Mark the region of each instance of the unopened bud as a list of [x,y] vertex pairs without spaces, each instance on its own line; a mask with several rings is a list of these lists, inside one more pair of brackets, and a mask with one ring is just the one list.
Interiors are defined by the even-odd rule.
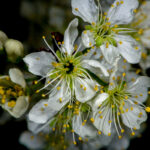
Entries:
[[15,62],[19,57],[23,57],[24,51],[23,44],[19,41],[12,39],[8,39],[5,43],[5,49],[8,56],[8,59],[13,62]]

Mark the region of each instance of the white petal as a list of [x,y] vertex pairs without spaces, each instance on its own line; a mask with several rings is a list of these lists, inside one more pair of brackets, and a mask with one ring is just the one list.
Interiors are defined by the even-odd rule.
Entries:
[[41,132],[45,133],[49,133],[50,132],[50,128],[49,125],[53,119],[50,120],[49,119],[46,123],[42,124],[39,124],[28,120],[27,122],[27,126],[29,130],[35,134],[37,134]]
[[[122,120],[125,125],[130,128],[134,128],[138,129],[140,128],[140,124],[146,120],[147,119],[147,115],[144,109],[137,106],[133,104],[134,105],[128,104],[130,103],[125,102],[124,109],[128,109],[128,112],[126,112],[122,114],[121,113]],[[142,114],[142,115],[140,118],[139,115],[141,112]],[[133,108],[132,112],[131,110],[131,105]]]
[[107,49],[105,44],[100,47],[100,48],[104,56],[104,57],[109,64],[113,64],[118,56],[119,56],[119,53],[118,48],[111,45],[107,46],[109,47]]
[[87,47],[92,47],[95,43],[95,41],[93,37],[93,33],[88,30],[84,30],[86,31],[82,32],[82,41],[84,46]]
[[23,59],[28,66],[29,67],[29,71],[32,73],[36,75],[43,76],[44,76],[53,68],[51,63],[54,62],[55,62],[55,58],[54,57],[51,53],[45,52],[34,52],[36,53],[32,53],[28,55]]
[[22,133],[19,139],[19,142],[25,146],[29,149],[43,149],[45,145],[45,143],[44,138],[41,137],[37,135],[35,135],[32,133],[28,131],[26,131]]
[[115,0],[114,5],[113,3],[114,7],[112,7],[109,9],[107,17],[111,19],[109,21],[113,24],[128,24],[132,21],[134,16],[134,12],[133,12],[138,6],[138,0],[123,0],[123,1],[123,4],[118,4],[120,5],[115,4],[118,2],[121,2],[122,0]]
[[136,96],[137,95],[138,97],[137,98],[133,97],[134,100],[142,102],[146,101],[146,100],[148,96],[148,87],[150,87],[150,78],[145,76],[142,76],[138,78],[137,79],[133,84],[130,84],[127,91],[132,94]]
[[74,49],[74,43],[78,35],[78,29],[77,28],[78,24],[78,20],[76,17],[75,19],[71,21],[69,25],[64,34],[64,44],[62,49],[63,51],[69,53],[67,54],[71,55]]
[[[141,57],[141,47],[132,37],[123,35],[118,35],[113,39],[116,39],[117,42],[122,41],[122,44],[118,44],[118,50],[119,52],[129,63],[134,64],[138,63],[140,61]],[[136,47],[138,48],[136,51]]]
[[77,100],[83,103],[89,100],[95,96],[96,92],[94,89],[95,86],[97,85],[96,82],[93,81],[89,79],[85,79],[77,78],[75,80],[75,86],[74,84],[75,88],[74,86],[75,90],[75,95]]
[[92,106],[93,111],[97,111],[98,108],[100,104],[101,104],[110,96],[106,93],[101,93],[103,94],[99,94],[94,98],[93,107]]
[[22,72],[18,69],[16,68],[11,69],[9,71],[9,75],[11,79],[12,82],[13,80],[13,82],[18,84],[24,88],[26,87],[26,83]]
[[93,60],[84,60],[83,59],[82,64],[83,67],[88,69],[95,74],[99,76],[103,76],[108,77],[109,75],[108,71],[106,69],[99,61]]
[[86,122],[84,126],[82,124],[84,120],[82,120],[82,116],[80,115],[82,115],[80,112],[80,114],[73,117],[72,122],[72,127],[75,132],[76,133],[83,138],[87,138],[86,137],[90,138],[95,137],[97,132],[95,128],[90,123]]
[[[109,122],[111,113],[110,112],[110,111],[107,107],[105,112],[104,110],[100,115],[98,111],[93,112],[93,117],[95,121],[94,120],[94,125],[98,130],[102,132],[106,135],[108,136],[109,133],[111,133],[111,127]],[[101,120],[100,116],[104,116],[103,117]]]
[[22,116],[26,111],[28,109],[29,103],[29,98],[25,96],[21,96],[19,97],[18,97],[16,101],[16,106],[15,104],[14,108],[9,107],[8,104],[9,103],[5,103],[4,105],[1,106],[10,113],[13,117],[18,118]]
[[46,122],[50,119],[54,117],[54,115],[59,111],[54,108],[56,107],[52,107],[52,105],[48,103],[48,100],[42,100],[40,101],[35,105],[33,107],[29,113],[29,119],[34,122],[37,123],[41,124]]
[[71,0],[72,10],[73,14],[82,18],[85,22],[89,22],[90,23],[95,22],[96,24],[98,17],[98,8],[95,3],[94,0]]

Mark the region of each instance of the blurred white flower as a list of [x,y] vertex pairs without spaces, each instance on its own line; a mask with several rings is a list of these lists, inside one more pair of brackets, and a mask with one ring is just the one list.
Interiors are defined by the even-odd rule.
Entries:
[[24,49],[23,45],[20,41],[12,39],[8,39],[5,43],[5,46],[4,44],[6,52],[8,56],[8,59],[13,62],[14,62],[18,59],[17,58],[23,57],[24,53]]
[[0,79],[0,105],[1,105],[3,109],[7,110],[11,115],[17,118],[21,117],[24,114],[28,107],[29,103],[29,97],[25,95],[26,82],[25,81],[22,72],[18,69],[14,68],[9,70],[9,76],[1,76]]

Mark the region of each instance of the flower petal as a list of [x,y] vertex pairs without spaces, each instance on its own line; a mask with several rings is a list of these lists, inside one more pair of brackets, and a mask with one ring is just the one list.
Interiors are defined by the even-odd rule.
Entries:
[[13,80],[13,82],[18,84],[24,88],[26,87],[26,83],[22,72],[18,69],[16,68],[11,69],[9,71],[9,73],[10,77],[12,82]]
[[29,98],[25,96],[21,96],[19,97],[18,98],[16,102],[16,106],[15,104],[14,108],[9,107],[8,104],[9,103],[5,103],[4,105],[1,106],[10,113],[13,117],[18,118],[22,116],[26,111],[28,109],[29,103]]
[[49,105],[48,100],[43,100],[39,101],[36,105],[35,104],[29,113],[29,119],[34,122],[37,123],[41,124],[46,122],[54,116],[54,115],[59,111],[54,108],[56,107],[53,107],[50,103]]
[[33,53],[32,53],[28,55],[23,59],[26,64],[27,62],[28,68],[29,66],[29,71],[34,74],[37,75],[41,76],[45,76],[53,67],[51,63],[54,62],[55,62],[55,58],[54,57],[51,53],[45,52],[35,52]]
[[98,8],[95,3],[94,0],[71,0],[72,10],[73,14],[82,18],[85,22],[89,22],[90,23],[95,22],[96,24],[98,17]]
[[71,55],[74,49],[74,43],[77,38],[78,34],[78,29],[77,28],[78,24],[78,20],[76,17],[75,19],[71,21],[69,25],[64,34],[64,44],[62,48],[63,51],[69,53],[67,54]]
[[88,122],[85,123],[85,125],[82,125],[83,122],[82,117],[81,115],[83,114],[79,113],[79,115],[74,116],[72,120],[72,127],[75,132],[76,133],[83,138],[87,138],[86,137],[90,138],[95,137],[97,133],[96,128],[95,129],[93,125]]
[[95,43],[95,41],[93,37],[93,33],[88,30],[85,30],[82,34],[82,41],[84,46],[87,47],[92,47]]
[[83,67],[88,69],[95,74],[99,76],[103,76],[108,77],[109,75],[108,71],[106,69],[99,61],[93,60],[83,60],[82,63]]
[[[130,128],[134,128],[138,129],[140,128],[140,124],[143,122],[147,119],[147,115],[144,109],[139,107],[134,104],[130,104],[126,102],[125,103],[124,107],[125,111],[127,108],[128,110],[129,111],[121,114],[122,120],[125,125]],[[132,106],[133,110],[130,109]]]
[[[110,9],[109,9],[107,17],[108,17],[110,22],[113,24],[128,24],[132,21],[134,16],[134,12],[133,12],[137,7],[138,9],[139,2],[138,4],[138,0],[123,0],[123,2],[121,5],[122,0],[115,0],[115,1]],[[119,6],[118,4],[119,1]]]
[[136,96],[131,99],[134,99],[136,101],[145,102],[148,96],[148,87],[150,87],[150,78],[145,76],[142,76],[138,78],[137,79],[134,83],[130,84],[127,91],[133,95],[134,95]]
[[106,44],[103,44],[100,48],[102,52],[102,53],[104,56],[104,57],[109,64],[113,64],[118,56],[119,56],[119,53],[118,48],[111,45],[110,44],[107,48]]
[[123,35],[116,35],[114,39],[117,39],[115,40],[119,43],[119,41],[122,41],[122,43],[123,44],[118,44],[118,50],[121,55],[130,63],[133,64],[135,64],[139,62],[141,58],[141,47],[132,37]]
[[28,131],[26,131],[22,133],[19,139],[19,142],[25,146],[29,149],[43,149],[45,145],[45,143],[44,138],[41,137],[37,135],[35,135],[32,133]]
[[92,80],[88,79],[82,79],[78,77],[75,79],[74,85],[75,91],[75,95],[77,100],[83,103],[89,100],[95,96],[96,92],[94,89],[94,87],[98,84]]

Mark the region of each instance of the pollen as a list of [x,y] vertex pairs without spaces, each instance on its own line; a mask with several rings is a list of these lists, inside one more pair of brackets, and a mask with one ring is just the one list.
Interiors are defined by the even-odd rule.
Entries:
[[95,26],[95,22],[92,22],[92,25]]
[[47,95],[43,94],[42,93],[42,97],[45,97]]
[[78,143],[75,141],[72,143],[75,145]]
[[101,119],[104,117],[102,116],[98,117]]
[[146,106],[145,111],[149,113],[150,111],[150,107],[147,107]]
[[8,102],[8,106],[13,108],[16,104],[16,102],[12,100],[13,101]]
[[83,91],[86,91],[86,87],[82,88],[85,90]]
[[111,136],[111,133],[108,133],[108,136]]
[[134,9],[133,12],[136,13],[137,13],[137,9]]
[[82,139],[81,137],[78,138],[80,142]]
[[59,102],[61,103],[62,102],[62,98],[59,98]]
[[135,132],[132,132],[131,135],[134,136],[135,134]]
[[43,39],[45,39],[45,36],[42,36]]
[[123,129],[121,129],[121,133],[124,133],[125,130]]
[[122,45],[124,43],[121,41],[119,41],[119,44]]
[[122,73],[122,76],[125,77],[126,75],[126,73]]
[[120,4],[123,4],[124,2],[125,1],[121,1]]
[[97,91],[98,91],[98,85],[95,85],[94,90]]
[[88,34],[87,33],[86,29],[85,31],[83,31],[84,34]]
[[98,131],[98,134],[101,135],[103,133],[100,131]]
[[109,48],[109,43],[107,41],[106,46],[106,48]]
[[45,107],[49,106],[47,105],[49,104],[44,104]]
[[77,8],[75,8],[75,11],[79,11],[79,9]]
[[128,96],[125,96],[126,101],[128,98]]
[[118,136],[119,139],[123,138],[121,137],[123,136]]
[[61,87],[59,85],[57,88],[58,92],[59,91]]
[[93,124],[95,120],[94,119],[94,118],[91,118],[90,120]]

